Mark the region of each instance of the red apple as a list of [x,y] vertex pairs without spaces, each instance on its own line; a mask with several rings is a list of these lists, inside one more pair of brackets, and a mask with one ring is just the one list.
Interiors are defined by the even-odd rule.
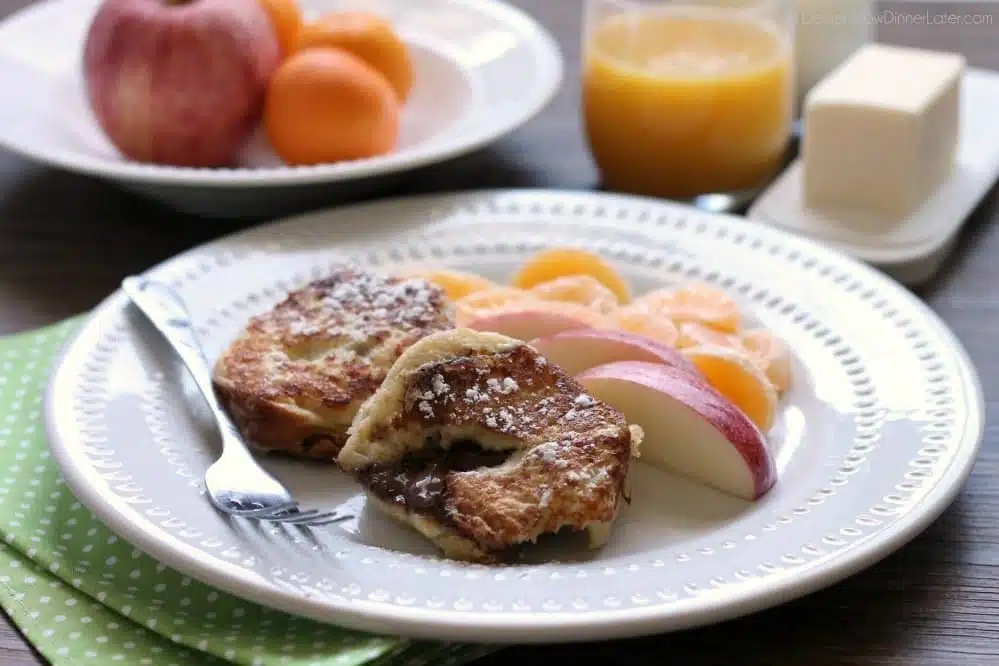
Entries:
[[764,436],[750,419],[704,380],[685,370],[660,363],[623,361],[592,368],[575,377],[592,396],[613,406],[624,414],[628,422],[640,426],[644,431],[639,460],[709,486],[733,496],[752,501],[766,494],[776,481],[775,461]]
[[640,361],[660,363],[683,369],[700,377],[700,371],[679,351],[650,338],[629,332],[593,328],[569,330],[533,340],[530,344],[550,361],[561,367],[572,376],[594,367],[617,361]]
[[217,167],[230,165],[258,123],[268,81],[280,62],[280,51],[275,32],[264,9],[254,0],[103,0],[89,28],[83,52],[83,76],[89,103],[106,136],[125,157],[135,161],[186,167]]

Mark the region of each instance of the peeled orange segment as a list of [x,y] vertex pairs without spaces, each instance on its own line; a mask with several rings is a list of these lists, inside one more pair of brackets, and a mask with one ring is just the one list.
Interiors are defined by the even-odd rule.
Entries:
[[585,250],[570,248],[554,248],[539,252],[521,268],[511,281],[512,286],[529,289],[542,283],[562,277],[584,275],[594,278],[614,294],[619,302],[624,303],[630,301],[630,290],[626,282],[609,263],[597,254]]
[[677,287],[665,288],[648,293],[635,300],[635,304],[645,308],[652,312],[666,316],[676,322],[690,321],[700,323],[724,331],[733,333],[737,332],[741,324],[741,315],[738,305],[733,298],[724,291],[705,284],[696,283]]
[[608,316],[611,327],[615,329],[644,336],[671,347],[677,347],[679,332],[675,324],[668,318],[637,308],[625,307],[617,310]]
[[597,328],[608,328],[608,319],[606,315],[588,306],[577,303],[558,301],[546,301],[542,300],[539,308],[548,312],[571,317],[590,327]]
[[604,314],[609,313],[619,306],[618,296],[598,280],[590,275],[572,275],[556,278],[533,286],[530,290],[539,297],[545,300],[575,303],[589,307]]
[[742,345],[749,353],[751,357],[764,372],[780,394],[786,392],[790,386],[792,373],[790,351],[785,342],[764,329],[751,329],[741,334],[740,339]]
[[459,326],[465,326],[469,323],[478,319],[523,309],[532,305],[536,308],[540,308],[544,302],[528,290],[511,287],[498,286],[483,290],[474,292],[455,301],[456,320]]
[[776,415],[778,401],[777,391],[766,375],[747,354],[719,346],[685,348],[681,353],[697,367],[712,386],[741,411],[765,434],[772,426]]
[[741,341],[737,335],[725,332],[697,322],[689,321],[683,321],[678,324],[679,336],[677,347],[681,349],[702,346],[719,346],[727,348],[741,349],[742,345]]
[[455,270],[440,268],[416,268],[397,273],[401,277],[410,277],[421,278],[434,284],[444,290],[449,299],[456,301],[474,293],[497,287],[498,285],[485,278],[475,274]]
[[456,303],[456,312],[459,326],[465,326],[475,321],[503,315],[541,313],[560,316],[563,320],[573,319],[578,323],[577,328],[611,328],[607,317],[598,311],[581,304],[557,301],[547,301],[536,297],[528,291],[501,287],[472,294]]

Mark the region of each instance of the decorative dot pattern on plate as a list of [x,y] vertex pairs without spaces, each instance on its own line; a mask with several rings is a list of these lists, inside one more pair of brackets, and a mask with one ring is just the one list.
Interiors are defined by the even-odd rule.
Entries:
[[[539,249],[567,244],[596,252],[621,267],[640,293],[665,284],[699,280],[728,290],[754,322],[788,341],[797,365],[774,439],[782,469],[777,491],[721,529],[638,548],[612,546],[588,569],[571,562],[509,567],[506,577],[426,556],[390,551],[325,532],[316,534],[318,552],[338,559],[331,573],[314,551],[295,554],[276,533],[230,528],[200,514],[203,497],[182,498],[165,478],[157,497],[122,441],[107,437],[123,424],[160,438],[161,447],[182,457],[172,465],[181,481],[210,459],[210,451],[193,452],[188,440],[198,440],[198,427],[177,395],[175,375],[157,376],[162,358],[130,321],[121,297],[99,309],[55,377],[60,405],[71,406],[75,421],[61,428],[61,452],[91,472],[114,475],[108,488],[94,493],[128,501],[144,495],[167,514],[131,516],[158,538],[193,546],[223,564],[252,570],[289,594],[308,595],[313,613],[351,613],[358,603],[384,620],[422,609],[428,619],[439,612],[502,615],[559,607],[559,616],[659,608],[664,617],[678,617],[695,602],[726,588],[738,594],[744,577],[767,580],[771,590],[914,521],[914,510],[946,477],[952,464],[965,468],[981,427],[976,384],[952,337],[914,298],[873,272],[805,241],[729,218],[706,216],[672,204],[590,194],[498,192],[370,204],[257,228],[182,255],[151,273],[176,282],[204,326],[209,353],[219,353],[250,314],[276,302],[284,289],[322,275],[342,257],[381,270],[431,263],[502,279]],[[433,584],[427,580],[471,570],[484,575],[464,578],[461,586]],[[586,590],[562,583],[580,570],[589,574]],[[394,231],[376,234],[377,220],[392,220]],[[890,377],[902,367],[907,375],[904,386]],[[660,563],[677,562],[664,582]],[[154,434],[149,421],[168,425]]]

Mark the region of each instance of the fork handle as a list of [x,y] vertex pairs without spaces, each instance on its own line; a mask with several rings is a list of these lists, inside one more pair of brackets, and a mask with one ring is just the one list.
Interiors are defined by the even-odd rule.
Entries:
[[182,298],[169,285],[142,277],[132,276],[124,279],[122,283],[123,291],[164,337],[181,359],[216,419],[223,439],[224,452],[236,448],[246,451],[237,429],[219,402],[214,390],[210,367],[194,328],[192,319]]

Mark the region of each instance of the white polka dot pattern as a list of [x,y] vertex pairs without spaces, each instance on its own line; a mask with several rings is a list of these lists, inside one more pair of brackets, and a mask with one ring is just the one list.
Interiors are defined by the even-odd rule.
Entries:
[[44,440],[41,412],[42,393],[51,359],[80,322],[73,319],[45,329],[0,339],[0,535],[0,605],[52,664],[144,664],[168,666],[193,663],[212,664],[357,666],[371,662],[417,666],[436,662],[463,663],[489,652],[489,648],[423,643],[344,630],[250,604],[200,584],[160,564],[116,537],[74,498],[61,479]]

